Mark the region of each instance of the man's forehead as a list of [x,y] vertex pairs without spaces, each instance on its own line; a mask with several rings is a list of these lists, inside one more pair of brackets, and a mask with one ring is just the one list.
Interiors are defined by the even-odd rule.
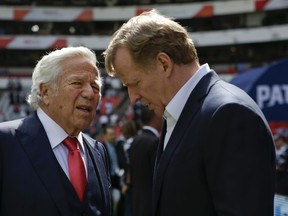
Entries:
[[117,74],[118,74],[118,71],[125,71],[125,69],[133,67],[133,61],[131,56],[127,48],[123,47],[119,47],[121,48],[118,48],[115,54],[113,62],[113,67]]
[[87,77],[91,77],[89,78],[97,80],[100,78],[100,74],[96,71],[82,72],[81,71],[78,73],[70,73],[68,77],[67,74],[64,74],[61,76],[66,77],[72,79],[82,79]]

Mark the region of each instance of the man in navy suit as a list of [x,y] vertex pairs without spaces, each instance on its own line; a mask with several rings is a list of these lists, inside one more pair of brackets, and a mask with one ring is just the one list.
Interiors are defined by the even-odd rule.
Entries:
[[152,216],[218,216],[222,215],[237,216],[273,216],[275,173],[275,155],[272,136],[268,125],[261,111],[252,99],[244,92],[238,88],[221,80],[215,72],[206,64],[200,65],[195,47],[186,29],[171,19],[159,14],[155,9],[132,18],[115,33],[108,47],[104,53],[106,71],[112,76],[117,75],[127,88],[129,96],[132,102],[140,101],[158,114],[164,116],[165,120],[157,156],[153,183],[152,206]]
[[[0,216],[78,216],[82,215],[93,216],[99,215],[106,216],[111,216],[111,206],[110,183],[107,162],[107,157],[103,145],[82,132],[94,118],[101,95],[101,78],[94,52],[84,47],[70,47],[53,51],[42,58],[37,64],[33,72],[31,92],[28,98],[28,102],[35,111],[23,119],[0,123]],[[87,181],[83,185],[83,196],[78,196],[71,182],[68,159],[68,149],[62,142],[68,136],[76,138],[78,144],[79,161],[84,164],[83,177]]]
[[152,211],[152,185],[153,179],[154,167],[159,139],[163,121],[162,117],[157,115],[151,109],[150,111],[148,107],[144,107],[141,111],[140,117],[142,128],[138,135],[134,139],[131,145],[129,153],[130,163],[129,169],[130,177],[130,185],[129,185],[132,189],[132,208],[133,216],[144,216],[151,215]]

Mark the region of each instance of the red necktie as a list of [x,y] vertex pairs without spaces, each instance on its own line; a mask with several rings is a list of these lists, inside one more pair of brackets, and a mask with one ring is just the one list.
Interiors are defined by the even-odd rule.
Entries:
[[67,147],[69,151],[68,156],[68,161],[69,171],[70,181],[74,187],[75,190],[81,202],[83,201],[87,180],[86,179],[86,174],[84,164],[80,153],[78,144],[77,143],[77,139],[72,137],[67,137],[63,142],[66,147]]

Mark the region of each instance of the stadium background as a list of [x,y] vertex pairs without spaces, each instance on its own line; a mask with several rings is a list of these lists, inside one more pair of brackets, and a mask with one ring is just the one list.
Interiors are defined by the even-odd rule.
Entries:
[[[118,29],[121,25],[131,17],[151,8],[156,8],[161,13],[175,18],[177,22],[187,27],[196,46],[201,64],[206,62],[225,80],[229,82],[235,77],[239,76],[256,67],[266,66],[280,60],[288,60],[288,0],[216,0],[212,1],[198,0],[0,0],[0,122],[24,116],[31,111],[25,102],[25,98],[29,92],[31,84],[31,75],[36,62],[47,52],[59,47],[83,45],[92,49],[96,52],[104,78],[106,84],[103,90],[103,98],[99,107],[95,120],[87,130],[93,136],[98,138],[101,134],[101,125],[111,121],[120,127],[127,120],[132,119],[137,121],[138,104],[134,105],[130,104],[129,99],[125,90],[117,78],[111,78],[106,76],[103,62],[102,53],[106,48],[114,31]],[[288,215],[288,197],[276,196],[275,203],[275,216]],[[288,107],[288,90],[284,96],[284,102]],[[285,76],[280,78],[288,80],[288,70]]]

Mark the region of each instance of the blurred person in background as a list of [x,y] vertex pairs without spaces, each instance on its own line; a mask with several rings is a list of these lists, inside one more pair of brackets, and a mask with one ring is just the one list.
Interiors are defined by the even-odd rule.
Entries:
[[285,141],[285,137],[283,135],[279,134],[276,134],[273,136],[274,140],[276,155],[276,168],[280,167],[281,165],[281,164],[285,163],[283,156],[288,148],[288,146],[286,142]]
[[106,72],[112,76],[118,76],[127,90],[132,103],[140,101],[151,109],[158,115],[163,115],[165,119],[156,160],[156,168],[153,181],[152,206],[152,216],[172,216],[179,215],[216,216],[221,215],[240,216],[272,216],[274,207],[275,175],[275,152],[272,134],[264,115],[254,101],[243,91],[237,87],[223,81],[218,76],[215,71],[211,70],[208,63],[200,65],[195,46],[186,29],[173,20],[160,14],[155,9],[130,19],[115,32],[110,43],[104,53]]
[[157,149],[159,141],[160,132],[162,127],[163,117],[155,115],[154,111],[149,109],[148,107],[145,107],[141,110],[140,117],[142,128],[138,135],[134,139],[132,143],[131,148],[129,152],[130,163],[129,170],[131,180],[130,182],[130,186],[132,189],[132,206],[133,216],[147,216],[152,215],[152,187],[154,167]]
[[103,145],[82,132],[91,122],[95,115],[97,106],[101,97],[101,78],[95,53],[84,47],[69,47],[50,52],[39,61],[33,71],[31,92],[28,98],[28,102],[35,111],[26,118],[0,123],[0,216],[7,216],[59,216],[63,215],[76,216],[85,215],[94,216],[98,215],[111,216],[111,205],[110,182],[108,170],[108,159]]
[[115,127],[111,125],[107,125],[104,129],[103,134],[103,143],[108,153],[109,161],[109,171],[111,182],[112,201],[113,205],[113,215],[117,215],[118,210],[119,206],[120,195],[121,183],[121,176],[123,175],[123,171],[120,169],[119,162],[119,157],[116,146],[116,136]]
[[275,134],[274,136],[274,140],[276,152],[276,193],[279,194],[288,196],[288,145],[287,145],[285,137],[281,134]]
[[120,214],[118,215],[127,216],[132,216],[132,192],[130,186],[129,188],[130,182],[130,175],[129,171],[130,167],[130,160],[129,153],[135,136],[137,135],[138,131],[137,127],[134,121],[130,120],[127,120],[123,125],[121,129],[122,133],[124,139],[121,144],[123,147],[123,152],[125,160],[123,168],[124,168],[124,174],[121,183],[121,199],[120,201],[122,210]]

